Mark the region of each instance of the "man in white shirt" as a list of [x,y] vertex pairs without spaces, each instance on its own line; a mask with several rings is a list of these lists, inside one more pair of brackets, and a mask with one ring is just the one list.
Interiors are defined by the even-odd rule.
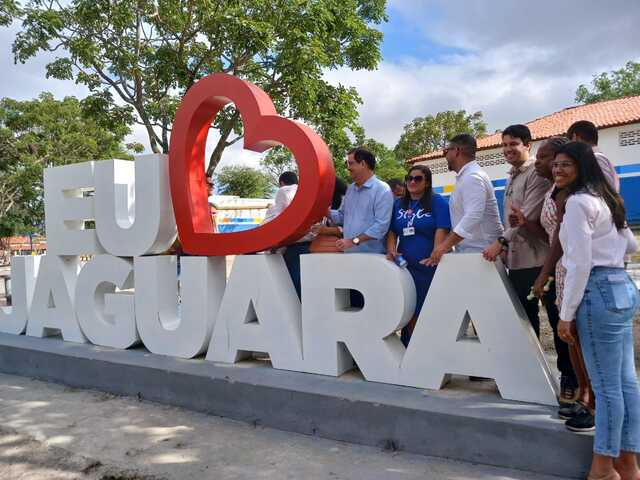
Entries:
[[500,237],[503,231],[494,190],[488,175],[478,164],[475,159],[477,145],[473,136],[466,134],[461,134],[452,138],[444,151],[445,156],[449,170],[456,172],[456,185],[449,201],[452,230],[444,241],[434,249],[427,263],[429,265],[436,265],[444,254],[455,246],[458,253],[481,252]]
[[586,120],[582,120],[573,123],[569,128],[566,135],[570,140],[588,144],[592,147],[597,161],[605,177],[610,185],[616,192],[620,193],[620,181],[613,164],[598,148],[598,132],[597,127],[591,122]]
[[268,209],[263,223],[266,223],[272,220],[282,213],[291,203],[297,191],[298,185],[298,179],[296,173],[291,171],[287,171],[280,175],[279,180],[279,188],[276,194],[274,204]]

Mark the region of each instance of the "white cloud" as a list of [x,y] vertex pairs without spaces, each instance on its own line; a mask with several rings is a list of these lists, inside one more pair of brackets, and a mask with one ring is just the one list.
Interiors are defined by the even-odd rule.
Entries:
[[327,74],[328,81],[356,86],[364,102],[360,109],[362,123],[368,135],[393,147],[401,135],[403,126],[416,117],[451,109],[464,109],[468,112],[482,111],[491,131],[515,123],[526,122],[574,104],[575,90],[579,84],[589,84],[594,74],[620,67],[628,61],[639,59],[637,47],[640,42],[640,29],[634,24],[640,16],[640,3],[616,0],[610,2],[558,1],[544,0],[535,4],[505,0],[497,1],[391,0],[389,6],[393,21],[401,21],[422,31],[424,38],[415,38],[414,42],[436,42],[452,49],[463,49],[460,53],[439,57],[437,61],[406,58],[394,61],[383,61],[376,72],[335,71]]

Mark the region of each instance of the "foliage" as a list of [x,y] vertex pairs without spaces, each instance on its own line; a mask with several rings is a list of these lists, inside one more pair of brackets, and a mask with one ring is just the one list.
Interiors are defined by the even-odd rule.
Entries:
[[5,26],[10,25],[13,19],[17,16],[19,12],[17,4],[12,0],[0,0],[0,26]]
[[[7,98],[0,100],[0,235],[5,236],[14,234],[41,231],[44,222],[43,199],[43,168],[89,160],[96,160],[108,158],[130,158],[123,144],[124,137],[129,133],[128,118],[117,108],[104,111],[97,118],[91,102],[80,101],[73,97],[67,97],[60,101],[55,99],[50,93],[42,93],[37,100],[19,101]],[[131,144],[130,149],[140,150],[142,146]]]
[[[111,109],[118,100],[133,111],[137,122],[145,127],[152,152],[168,152],[171,126],[177,106],[185,92],[199,79],[214,72],[225,72],[256,83],[271,96],[278,111],[289,117],[303,120],[317,130],[335,154],[343,152],[350,143],[347,131],[359,132],[357,106],[361,101],[355,89],[328,83],[324,78],[327,71],[340,68],[356,70],[375,68],[379,62],[382,33],[375,28],[386,20],[385,0],[76,0],[68,2],[44,0],[27,0],[21,11],[22,29],[12,46],[16,61],[24,62],[42,51],[55,52],[57,59],[47,65],[47,76],[67,80],[71,79],[88,87],[97,105]],[[221,135],[207,166],[207,175],[212,174],[225,148],[239,140],[242,135],[242,126],[237,112],[231,107],[220,113],[212,127]]]
[[575,101],[582,103],[593,103],[608,100],[618,99],[623,97],[640,95],[640,63],[630,61],[622,68],[609,72],[604,72],[594,76],[591,83],[591,90],[583,84],[577,88]]
[[483,119],[482,111],[469,114],[464,110],[454,111],[448,111],[440,112],[433,116],[418,117],[404,127],[404,130],[394,150],[397,160],[403,162],[414,157],[442,149],[450,138],[458,134],[467,133],[476,136],[480,136],[486,134],[486,125]]
[[216,176],[216,183],[220,192],[226,195],[236,195],[242,198],[269,198],[274,188],[270,176],[262,171],[246,166],[227,166],[220,169]]
[[287,171],[292,171],[297,172],[297,165],[290,151],[283,147],[273,147],[262,160],[260,165],[265,172],[270,176],[272,184],[277,187],[279,183],[279,178],[281,174]]
[[371,151],[376,156],[376,176],[382,180],[387,181],[393,178],[403,179],[406,173],[406,170],[403,162],[398,161],[394,154],[394,152],[378,141],[368,138],[361,144]]

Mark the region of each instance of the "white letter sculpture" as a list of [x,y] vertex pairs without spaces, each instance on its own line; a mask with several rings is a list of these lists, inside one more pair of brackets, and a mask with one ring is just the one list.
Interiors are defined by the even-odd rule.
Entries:
[[116,286],[120,289],[133,289],[133,261],[108,255],[98,255],[85,265],[79,273],[75,295],[75,302],[77,319],[83,332],[93,344],[121,349],[125,349],[139,342],[135,320],[134,297],[133,292],[125,292],[115,293]]
[[[485,261],[480,254],[450,254],[443,257],[432,283],[402,364],[402,384],[421,388],[438,389],[446,382],[447,374],[457,374],[494,378],[502,396],[506,399],[556,405],[556,385],[536,336],[500,262],[492,263]],[[477,338],[469,338],[464,335],[470,318],[477,332]]]
[[94,162],[85,162],[76,164],[47,168],[44,172],[45,218],[48,255],[67,255],[72,256],[86,254],[96,254],[105,252],[98,241],[95,229],[85,229],[85,221],[95,219],[94,206],[94,198],[90,196],[85,196],[85,192],[94,188]]
[[136,320],[141,339],[148,350],[153,353],[186,358],[191,358],[204,352],[209,344],[217,312],[224,292],[226,271],[225,257],[181,257],[181,316],[177,315],[177,256],[157,256],[155,257],[138,257],[134,259]]
[[11,260],[11,282],[12,290],[11,295],[12,303],[12,307],[0,307],[0,332],[19,335],[24,333],[27,325],[28,313],[31,307],[38,269],[41,256],[14,256]]
[[165,252],[176,239],[176,227],[169,188],[168,169],[168,157],[164,155],[146,155],[136,158],[135,162],[123,160],[108,160],[96,162],[95,166],[96,192],[95,207],[97,235],[101,244],[111,255],[131,257]]
[[87,343],[87,339],[80,329],[75,314],[73,298],[76,284],[79,265],[79,257],[73,257],[66,259],[53,255],[46,255],[41,258],[27,329],[27,335],[37,337],[51,336],[60,333],[64,341],[70,341],[80,343]]
[[[415,288],[410,274],[378,254],[313,254],[301,256],[302,277],[303,333],[303,347],[304,367],[306,372],[337,376],[354,367],[351,354],[367,380],[389,383],[398,383],[400,365],[405,349],[395,331],[406,325],[412,316],[415,308]],[[359,290],[364,296],[364,308],[356,311],[349,309],[349,289]]]
[[302,366],[301,308],[292,282],[283,259],[281,255],[248,255],[236,257],[219,312],[210,346],[207,355],[207,360],[229,363],[234,363],[249,356],[253,352],[264,352],[269,354],[273,367],[288,370],[300,370]]

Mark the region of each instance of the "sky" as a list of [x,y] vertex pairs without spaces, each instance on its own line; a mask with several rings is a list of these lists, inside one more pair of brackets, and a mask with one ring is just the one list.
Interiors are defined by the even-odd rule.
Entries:
[[[384,34],[382,49],[383,59],[375,71],[334,70],[326,73],[328,82],[356,87],[363,101],[359,109],[361,122],[367,135],[393,148],[401,135],[404,126],[415,118],[447,110],[482,111],[490,133],[514,123],[523,123],[575,104],[575,91],[579,84],[589,84],[594,74],[619,68],[629,60],[640,61],[640,0],[540,0],[533,2],[510,0],[387,0],[389,21],[380,27]],[[14,65],[10,44],[20,25],[0,29],[0,71],[4,73],[0,88],[0,96],[21,99],[35,98],[41,91],[49,91],[58,97],[69,95],[84,97],[88,91],[70,81],[45,79],[45,65],[51,59],[41,55],[23,65]],[[222,164],[257,164],[257,155],[242,150],[239,143],[224,153]],[[141,127],[135,129],[128,141],[138,141],[148,147],[146,135]]]

